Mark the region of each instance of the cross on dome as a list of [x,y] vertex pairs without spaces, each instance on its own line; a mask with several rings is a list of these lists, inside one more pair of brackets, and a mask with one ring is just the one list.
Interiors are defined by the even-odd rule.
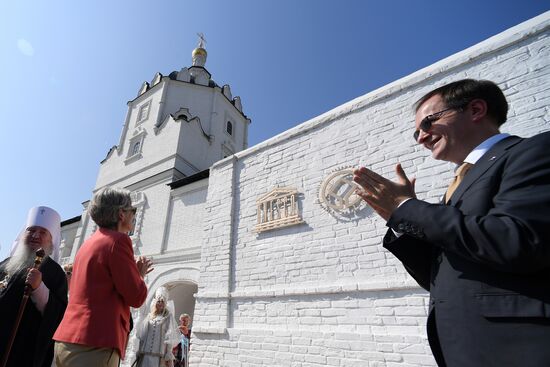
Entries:
[[197,66],[204,67],[206,62],[207,53],[204,47],[206,42],[205,37],[203,33],[197,33],[198,38],[199,36],[198,47],[193,50],[192,54],[193,66]]

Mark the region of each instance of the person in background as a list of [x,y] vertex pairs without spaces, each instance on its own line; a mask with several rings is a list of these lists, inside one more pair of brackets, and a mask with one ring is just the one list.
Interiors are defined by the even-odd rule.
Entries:
[[[24,229],[15,241],[11,252],[11,256],[0,263],[0,312],[2,316],[0,320],[0,357],[6,357],[7,348],[18,312],[23,298],[25,285],[29,285],[32,291],[25,306],[7,362],[7,366],[20,367],[48,367],[52,364],[54,344],[52,337],[63,316],[67,303],[67,283],[64,272],[58,263],[60,239],[60,216],[55,210],[44,206],[38,206],[29,211]],[[32,268],[36,257],[35,253],[40,248],[44,249],[46,255],[37,269]]]
[[72,276],[73,264],[71,263],[69,264],[65,264],[63,267],[64,273],[65,271],[68,287],[69,291],[70,289],[70,281]]
[[189,352],[190,348],[191,326],[191,316],[185,313],[180,315],[179,320],[180,324],[179,329],[181,335],[180,337],[180,341],[173,349],[173,353],[175,357],[174,363],[174,367],[189,367]]
[[163,287],[159,287],[155,293],[155,296],[151,302],[151,308],[150,312],[147,316],[139,325],[136,333],[140,341],[137,356],[137,367],[172,367],[174,357],[172,353],[172,347],[178,340],[178,333],[173,311],[170,311],[172,304],[169,300],[167,290]]
[[128,190],[106,187],[95,194],[88,208],[89,215],[99,227],[91,237],[85,241],[75,257],[71,281],[71,291],[68,306],[62,321],[53,337],[55,341],[55,359],[57,367],[88,367],[117,366],[120,358],[124,358],[130,325],[130,307],[140,307],[146,299],[148,289],[143,279],[146,274],[153,270],[151,260],[139,256],[135,261],[131,240],[127,233],[132,230],[136,208],[132,206],[130,194]]

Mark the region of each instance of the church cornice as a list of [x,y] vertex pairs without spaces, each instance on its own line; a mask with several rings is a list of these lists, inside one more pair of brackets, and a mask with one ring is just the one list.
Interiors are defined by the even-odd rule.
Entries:
[[[131,105],[140,100],[145,99],[150,95],[150,92],[160,88],[159,86],[163,84],[163,83],[167,78],[169,81],[168,77],[164,76],[163,76],[160,82],[159,82],[151,87],[147,88],[143,93],[138,95],[134,99],[127,101],[127,105]],[[140,87],[140,92],[143,87],[143,85],[141,89]],[[147,84],[149,83],[145,82],[143,82]]]
[[[172,83],[181,83],[198,87],[214,89],[217,92],[222,95],[227,102],[234,108],[236,112],[242,116],[250,123],[251,121],[244,112],[240,110],[234,105],[233,101],[228,98],[224,93],[223,95],[222,89],[221,87],[217,85],[213,86],[207,86],[179,80],[168,79],[167,82]],[[234,98],[239,98],[238,96]]]
[[211,77],[211,73],[205,68],[201,66],[192,66],[188,68],[190,69],[188,70],[196,69],[203,70],[208,74],[209,78]]
[[191,247],[192,248],[174,250],[158,254],[151,254],[154,258],[155,264],[177,264],[180,266],[183,264],[193,262],[200,260],[201,252],[201,246]]
[[159,134],[163,127],[167,124],[169,120],[179,123],[183,121],[189,124],[193,123],[197,124],[204,138],[211,144],[214,138],[214,136],[207,134],[203,127],[199,117],[197,116],[192,116],[188,108],[183,108],[183,107],[174,113],[168,114],[162,119],[154,126],[154,130],[155,134]]
[[105,158],[101,161],[100,160],[100,164],[102,164],[109,159],[113,152],[117,150],[118,146],[117,145],[113,145],[109,150],[107,153]]
[[[164,83],[170,83],[181,84],[181,83],[198,87],[207,88],[213,89],[220,93],[231,106],[250,124],[251,120],[244,112],[235,106],[235,100],[239,98],[237,95],[232,101],[222,92],[222,88],[212,81],[215,85],[205,85],[197,84],[193,82],[189,81],[190,82],[174,79],[169,76],[162,76],[161,81],[152,86],[147,88],[143,93],[131,100],[127,101],[127,105],[134,104],[148,97],[152,91],[156,91],[157,88]],[[194,66],[188,69],[194,68],[203,69],[210,75],[210,74],[205,68],[198,66]],[[142,89],[146,82],[145,81],[140,90]]]
[[62,221],[60,224],[61,227],[67,226],[69,225],[80,221],[82,216],[80,215],[79,215],[72,218]]
[[209,177],[210,170],[208,169],[207,169],[187,177],[178,180],[168,184],[172,190],[192,183]]
[[[94,187],[93,194],[105,186],[111,186],[120,185],[120,183],[127,181],[133,176],[139,175],[149,170],[154,170],[154,167],[162,164],[168,161],[175,160],[179,158],[182,159],[178,154],[174,154],[152,163],[142,168],[125,175],[112,180],[109,182],[100,186]],[[159,172],[155,172],[151,173],[151,175],[129,184],[124,184],[124,187],[128,188],[134,185],[139,185],[146,181],[152,179],[157,182],[166,178],[164,177],[170,177],[169,175],[163,176],[170,172],[174,173],[173,177],[179,176],[181,177],[186,176],[176,168],[172,167],[165,170]],[[194,167],[190,165],[190,167],[198,172],[199,170]],[[161,177],[157,180],[155,179]]]

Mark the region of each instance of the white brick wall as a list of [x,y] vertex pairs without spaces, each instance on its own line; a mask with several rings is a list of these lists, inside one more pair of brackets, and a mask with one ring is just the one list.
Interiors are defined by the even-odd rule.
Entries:
[[204,204],[206,200],[207,188],[207,180],[205,180],[205,185],[179,194],[171,196],[167,229],[165,251],[171,251],[185,249],[202,244],[204,232],[200,224],[202,224],[204,219]]
[[[408,276],[398,261],[381,247],[381,239],[386,230],[385,223],[366,207],[359,212],[359,220],[340,221],[323,210],[316,200],[320,182],[332,171],[343,166],[367,165],[390,178],[394,176],[394,166],[399,160],[409,175],[418,177],[417,188],[419,198],[434,202],[443,192],[453,170],[450,164],[433,160],[412,140],[413,122],[412,105],[420,96],[438,86],[466,77],[493,80],[502,87],[511,105],[509,120],[502,130],[527,137],[550,129],[550,11],[477,45],[339,107],[265,142],[215,164],[211,169],[203,230],[209,235],[203,241],[199,286],[195,314],[191,366],[387,366],[398,367],[435,365],[426,340],[425,325],[427,296]],[[276,186],[296,187],[300,193],[300,205],[305,224],[260,234],[253,232],[256,219],[256,199]]]

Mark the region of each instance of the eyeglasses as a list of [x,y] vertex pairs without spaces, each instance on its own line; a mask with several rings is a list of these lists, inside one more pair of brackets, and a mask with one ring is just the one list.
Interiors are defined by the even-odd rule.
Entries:
[[131,213],[135,215],[137,211],[137,208],[133,207],[129,207],[131,208],[123,208],[122,210],[126,212],[133,212]]
[[462,109],[460,108],[451,107],[426,116],[421,120],[420,125],[420,129],[415,131],[413,135],[414,138],[417,143],[420,134],[420,130],[421,130],[425,132],[428,132],[431,128],[433,123],[441,118],[443,114],[444,113],[448,111],[455,110],[459,111]]

